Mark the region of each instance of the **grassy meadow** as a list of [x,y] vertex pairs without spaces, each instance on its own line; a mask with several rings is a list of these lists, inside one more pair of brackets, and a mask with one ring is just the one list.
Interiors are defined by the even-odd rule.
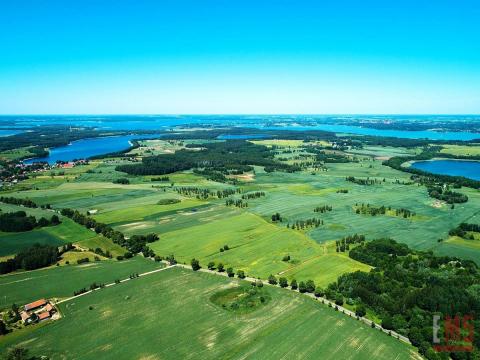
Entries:
[[[5,308],[9,307],[14,303],[21,305],[34,301],[40,298],[64,298],[73,296],[73,292],[78,290],[84,287],[88,288],[93,282],[102,283],[110,283],[118,279],[128,278],[130,274],[150,271],[162,267],[161,263],[148,260],[140,256],[137,256],[131,259],[120,261],[108,260],[88,263],[80,265],[52,266],[52,267],[26,272],[19,272],[0,276],[0,308]],[[84,253],[79,253],[84,257]]]
[[69,358],[82,359],[225,359],[277,359],[281,358],[328,359],[346,358],[361,359],[420,359],[415,349],[309,298],[277,288],[264,288],[271,300],[264,305],[246,313],[238,313],[226,310],[212,301],[212,297],[226,289],[239,286],[239,280],[174,268],[98,291],[59,305],[64,318],[49,324],[41,325],[36,329],[28,328],[0,339],[0,352],[15,344],[28,346],[32,354],[49,356],[52,360]]

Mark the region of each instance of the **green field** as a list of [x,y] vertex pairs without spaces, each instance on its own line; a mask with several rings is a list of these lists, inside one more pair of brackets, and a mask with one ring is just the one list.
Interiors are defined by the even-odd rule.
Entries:
[[442,148],[440,152],[457,156],[479,156],[480,154],[480,146],[477,145],[479,144],[473,144],[472,146],[462,145],[442,145]]
[[47,268],[33,271],[8,274],[0,276],[0,309],[10,307],[13,303],[20,304],[25,304],[43,297],[50,298],[63,298],[72,296],[74,291],[87,287],[94,282],[101,283],[108,283],[112,282],[116,279],[121,279],[128,278],[130,274],[150,271],[163,266],[162,264],[145,259],[140,256],[137,256],[129,260],[119,261],[109,260],[81,265],[72,265]]
[[[79,241],[83,241],[93,239],[97,237],[95,233],[75,223],[71,220],[65,217],[60,217],[62,222],[61,224],[54,226],[48,226],[30,231],[14,233],[6,232],[0,232],[0,256],[12,255],[36,243],[56,246],[60,246],[70,242],[74,243]],[[38,219],[43,216],[49,220],[54,213],[52,211],[37,209],[32,209],[8,204],[0,203],[0,209],[4,212],[10,212],[22,210],[34,216]]]
[[62,304],[60,308],[64,318],[36,329],[28,328],[0,339],[0,352],[15,344],[27,346],[35,355],[46,355],[53,359],[226,359],[277,359],[281,358],[328,359],[348,358],[353,359],[420,359],[415,349],[311,299],[295,293],[276,288],[265,289],[272,298],[267,304],[253,311],[241,314],[225,310],[211,301],[211,297],[224,289],[238,286],[238,281],[214,275],[174,268],[98,291]]
[[[346,271],[354,271],[359,270],[368,271],[369,267],[342,255],[337,254],[334,247],[318,244],[300,231],[285,228],[269,223],[260,217],[249,213],[239,211],[237,215],[217,220],[209,221],[203,224],[184,228],[166,233],[161,239],[150,246],[158,254],[164,255],[175,254],[176,258],[183,262],[189,262],[191,258],[196,257],[204,265],[211,261],[245,271],[248,275],[265,279],[271,274],[279,274],[284,273],[289,278],[293,278],[297,271],[310,277],[296,279],[301,280],[314,279],[319,286],[325,286]],[[222,252],[218,250],[225,245],[229,245],[230,250]],[[286,262],[281,260],[286,255],[290,255],[292,261]]]

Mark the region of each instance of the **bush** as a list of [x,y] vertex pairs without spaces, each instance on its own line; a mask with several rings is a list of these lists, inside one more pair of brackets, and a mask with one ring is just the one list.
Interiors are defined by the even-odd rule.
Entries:
[[200,269],[200,264],[198,260],[194,258],[194,259],[191,260],[191,265],[193,270],[196,271]]
[[286,278],[284,277],[280,277],[279,279],[279,283],[280,287],[285,288],[288,286],[288,282]]
[[162,199],[157,202],[157,205],[167,205],[179,203],[182,201],[179,199],[172,198],[170,199]]
[[220,272],[224,272],[224,267],[223,263],[219,263],[217,267],[217,271]]
[[366,309],[364,305],[362,304],[360,304],[356,306],[355,314],[360,317],[364,317],[366,314]]
[[296,280],[294,279],[293,278],[290,284],[292,290],[296,290],[298,289],[298,285]]
[[268,280],[269,284],[274,285],[278,284],[277,283],[277,279],[271,274],[268,278]]
[[114,184],[124,184],[122,185],[130,184],[130,183],[129,179],[125,178],[118,178],[113,181]]
[[226,271],[228,275],[228,277],[234,277],[234,273],[233,268],[229,267]]
[[119,255],[115,258],[119,261],[121,261],[125,258],[123,257],[125,256]]
[[244,279],[246,277],[244,271],[242,270],[238,270],[237,273],[237,277],[241,279]]

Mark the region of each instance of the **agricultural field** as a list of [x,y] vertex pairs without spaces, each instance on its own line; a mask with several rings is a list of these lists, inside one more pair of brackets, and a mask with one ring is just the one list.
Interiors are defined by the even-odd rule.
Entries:
[[415,155],[421,152],[421,149],[415,148],[411,149],[411,148],[396,147],[382,146],[365,146],[361,149],[354,149],[348,150],[348,153],[359,155],[363,155],[372,156],[376,158],[381,159],[389,158],[395,156],[410,156]]
[[[95,233],[75,223],[70,219],[60,216],[61,220],[61,224],[54,226],[49,226],[24,232],[0,232],[0,256],[14,255],[20,251],[31,246],[36,243],[44,245],[61,246],[69,242],[74,243],[80,241],[86,241],[98,237]],[[36,216],[37,220],[41,217],[45,217],[46,219],[50,219],[54,213],[53,211],[36,208],[32,209],[9,204],[0,203],[0,208],[2,212],[13,212],[21,210],[30,215]]]
[[34,301],[40,298],[55,298],[60,299],[73,296],[73,292],[85,287],[89,287],[94,281],[98,284],[105,283],[105,284],[113,282],[117,279],[121,279],[128,278],[131,273],[141,273],[161,268],[163,264],[142,258],[141,256],[137,256],[131,259],[120,261],[108,260],[77,265],[55,266],[48,268],[25,272],[19,272],[0,276],[0,292],[2,295],[0,299],[0,309],[9,307],[14,303],[21,305]]
[[441,153],[449,154],[457,156],[480,156],[480,144],[472,144],[472,146],[462,145],[442,145]]
[[[198,258],[203,265],[211,261],[245,271],[250,276],[266,279],[271,274],[282,274],[289,278],[294,278],[297,271],[302,270],[302,274],[309,274],[309,278],[296,278],[300,280],[314,279],[319,286],[325,286],[344,272],[360,270],[368,271],[369,267],[335,252],[335,247],[317,243],[304,234],[292,229],[288,229],[269,223],[260,217],[240,210],[238,215],[206,222],[200,225],[192,226],[169,232],[163,235],[159,241],[151,244],[152,249],[157,253],[166,256],[173,253],[179,261],[188,262],[193,257]],[[290,255],[291,261],[282,261],[285,255]],[[222,252],[218,250],[226,245],[230,249]]]
[[[415,349],[334,310],[300,294],[269,287],[262,290],[262,294],[270,299],[263,305],[256,304],[254,309],[247,312],[232,311],[222,308],[218,297],[228,289],[235,289],[245,282],[214,275],[174,268],[98,291],[61,304],[62,319],[35,329],[29,328],[4,337],[0,341],[0,352],[16,344],[27,344],[32,354],[49,356],[52,360],[65,358],[88,359],[98,358],[107,359],[131,358],[146,359],[217,359],[221,358],[242,359],[246,357],[264,359],[277,359],[283,356],[310,359],[335,359],[339,357],[353,359],[369,359],[373,356],[378,359],[420,359]],[[91,329],[96,329],[93,337]]]

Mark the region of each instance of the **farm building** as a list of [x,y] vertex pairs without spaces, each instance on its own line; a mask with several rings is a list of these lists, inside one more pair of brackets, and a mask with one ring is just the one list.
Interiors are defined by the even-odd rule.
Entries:
[[27,304],[24,306],[24,310],[28,312],[44,306],[48,303],[47,302],[45,299],[41,299],[34,302]]
[[56,309],[47,299],[41,299],[25,305],[24,306],[24,310],[20,314],[23,324],[29,324],[45,320],[52,318],[52,315],[56,313]]

